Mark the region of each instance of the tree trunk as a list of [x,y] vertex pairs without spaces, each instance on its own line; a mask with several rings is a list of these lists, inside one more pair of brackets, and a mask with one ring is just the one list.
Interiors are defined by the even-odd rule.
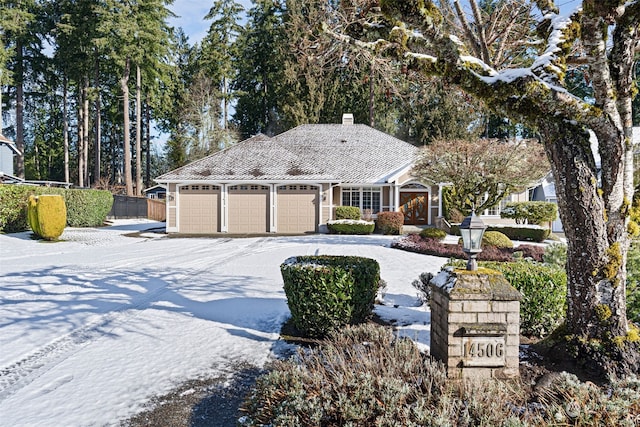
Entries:
[[[622,354],[631,348],[614,344],[625,338],[629,329],[626,314],[625,283],[626,275],[626,258],[629,242],[626,232],[626,215],[610,211],[598,183],[598,170],[591,152],[588,134],[565,124],[553,124],[548,122],[539,125],[547,154],[550,160],[555,181],[559,212],[567,239],[567,271],[568,299],[566,326],[572,353],[578,355],[578,359],[588,360],[601,366],[590,366],[604,373],[623,375],[633,370],[632,366],[639,361],[636,354]],[[601,356],[601,347],[605,348],[611,358],[605,361]],[[623,181],[619,180],[615,185],[623,186]],[[614,363],[626,359],[630,363]]]
[[150,120],[150,113],[149,96],[148,93],[146,97],[145,108],[145,125],[146,133],[145,131],[146,145],[146,162],[145,183],[147,187],[151,187],[151,151]]
[[141,94],[141,73],[140,66],[136,63],[136,148],[135,146],[136,154],[136,185],[135,194],[139,196],[142,195],[142,177],[141,154],[141,143],[142,117]]
[[130,196],[134,195],[132,179],[131,160],[130,124],[129,113],[129,90],[128,85],[130,73],[130,60],[128,57],[125,62],[125,66],[122,77],[120,81],[123,95],[123,142],[124,164],[123,170],[125,182],[126,195]]
[[101,180],[101,137],[102,139],[101,130],[101,110],[100,79],[100,71],[99,54],[97,50],[96,51],[94,78],[94,83],[96,91],[95,108],[95,126],[94,159],[95,164],[94,167],[94,182],[97,183]]
[[20,153],[17,157],[16,168],[16,177],[25,178],[24,161],[24,82],[23,49],[22,42],[18,39],[16,43],[16,76],[15,74],[16,88],[16,147]]
[[81,188],[85,186],[84,177],[84,171],[86,167],[84,160],[84,145],[87,143],[84,139],[84,133],[83,129],[84,123],[84,119],[83,115],[84,113],[83,104],[84,106],[83,91],[79,87],[78,92],[78,116],[77,135],[78,143],[77,141],[78,161],[78,184]]
[[82,153],[84,166],[84,186],[90,186],[89,161],[89,93],[88,95],[89,87],[89,78],[85,75],[83,82],[82,96],[83,100],[82,106],[83,112],[83,124],[82,128],[83,134],[83,149]]
[[64,155],[64,172],[65,182],[68,183],[70,182],[69,162],[69,135],[68,112],[67,100],[68,98],[68,81],[65,75],[63,85],[63,133]]

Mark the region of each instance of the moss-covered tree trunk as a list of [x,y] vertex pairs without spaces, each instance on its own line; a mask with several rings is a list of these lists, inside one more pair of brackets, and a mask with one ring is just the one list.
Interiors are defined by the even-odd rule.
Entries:
[[629,244],[625,226],[626,214],[621,214],[620,210],[628,209],[623,199],[615,212],[608,209],[612,204],[605,201],[603,192],[598,183],[598,173],[589,145],[589,137],[578,129],[570,130],[565,127],[545,125],[545,148],[551,161],[558,197],[559,210],[568,244],[568,260],[567,267],[569,294],[566,326],[573,335],[587,339],[596,338],[600,341],[604,338],[624,337],[628,331],[625,302],[625,260]]

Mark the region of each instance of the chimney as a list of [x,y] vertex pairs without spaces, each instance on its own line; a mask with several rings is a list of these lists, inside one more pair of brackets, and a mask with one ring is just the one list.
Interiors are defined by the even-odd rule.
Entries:
[[345,125],[353,125],[354,123],[354,121],[353,114],[349,113],[344,113],[342,117],[342,124]]

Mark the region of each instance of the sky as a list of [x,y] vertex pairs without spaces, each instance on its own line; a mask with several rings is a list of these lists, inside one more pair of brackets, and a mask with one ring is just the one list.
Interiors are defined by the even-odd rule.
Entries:
[[[93,426],[116,425],[142,411],[154,396],[161,396],[191,379],[231,377],[238,362],[260,367],[272,359],[292,354],[293,347],[279,339],[280,327],[289,316],[279,265],[290,256],[315,254],[364,256],[378,260],[387,287],[374,311],[382,318],[395,323],[403,335],[413,339],[420,348],[427,349],[430,341],[430,313],[427,305],[421,305],[411,284],[425,270],[436,274],[448,260],[389,248],[394,236],[315,235],[234,239],[226,238],[173,238],[147,230],[153,228],[164,230],[164,224],[141,220],[118,220],[113,226],[96,229],[66,229],[58,243],[33,240],[30,232],[0,235],[0,425],[16,427]],[[125,234],[144,230],[134,237]]]
[[[204,18],[213,5],[214,0],[203,1],[197,0],[176,0],[169,7],[177,17],[170,20],[170,25],[177,27],[182,27],[189,39],[191,44],[198,42],[204,38],[210,25],[210,21],[204,20]],[[251,6],[251,0],[236,0],[248,10]]]

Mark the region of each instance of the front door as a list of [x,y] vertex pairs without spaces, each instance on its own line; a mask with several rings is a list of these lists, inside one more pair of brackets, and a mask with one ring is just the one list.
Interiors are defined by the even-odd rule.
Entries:
[[404,215],[404,223],[407,225],[428,225],[428,192],[402,192],[400,195],[400,210]]

